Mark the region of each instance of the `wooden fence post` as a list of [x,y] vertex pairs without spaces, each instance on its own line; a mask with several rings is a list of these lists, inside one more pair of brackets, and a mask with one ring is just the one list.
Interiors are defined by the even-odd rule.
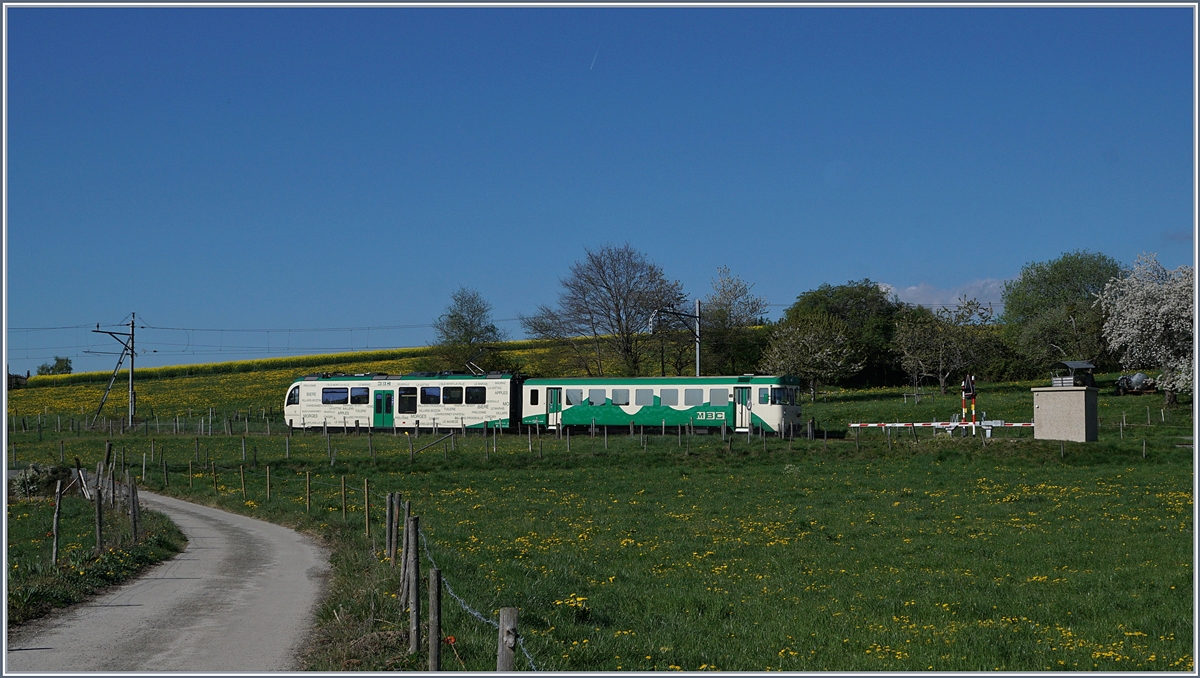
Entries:
[[501,607],[500,612],[497,658],[497,672],[508,672],[514,670],[515,650],[517,635],[518,608],[512,607]]
[[441,638],[440,615],[441,608],[440,603],[440,570],[436,568],[431,568],[429,582],[429,609],[428,634],[428,668],[430,672],[440,671],[440,644]]
[[52,549],[52,558],[51,563],[52,567],[57,567],[59,536],[59,527],[60,511],[62,492],[62,480],[56,481],[55,500],[55,506],[53,515],[52,532],[53,536]]
[[266,471],[266,501],[269,502],[271,498],[271,484],[270,467],[268,464],[265,469]]
[[396,567],[400,520],[400,510],[401,496],[399,492],[393,493],[392,500],[391,519],[389,524],[390,544],[391,544],[389,554],[390,567],[394,569]]
[[411,534],[408,538],[409,544],[407,579],[408,583],[409,631],[409,654],[413,654],[419,651],[420,637],[419,610],[419,569],[418,544],[419,516],[409,516],[406,531]]
[[243,497],[244,502],[247,499],[246,494],[244,475],[244,466],[240,465],[239,467],[239,471],[241,486],[241,490]]
[[392,531],[391,526],[393,518],[393,497],[394,493],[388,492],[385,499],[385,554],[385,558],[389,558],[392,551]]
[[189,488],[192,488],[194,485],[193,460],[189,460],[188,464],[188,468]]
[[311,509],[311,471],[306,471],[306,493],[305,497],[306,509],[306,513],[310,513]]
[[98,557],[103,553],[103,500],[99,473],[96,480],[94,495],[95,503],[95,535],[96,539],[95,552],[95,556]]
[[364,477],[364,518],[365,536],[369,538],[370,536],[370,514],[369,491],[369,480]]
[[345,481],[345,477],[343,474],[341,477],[341,488],[342,510],[342,516],[344,522],[347,517],[346,489]]

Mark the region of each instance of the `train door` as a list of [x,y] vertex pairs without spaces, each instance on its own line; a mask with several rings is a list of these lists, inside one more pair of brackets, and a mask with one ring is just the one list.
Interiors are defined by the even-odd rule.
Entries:
[[561,400],[562,388],[546,388],[546,401],[547,423],[548,428],[558,429],[561,422],[562,401]]
[[752,425],[751,410],[752,400],[750,387],[734,387],[735,431],[748,431]]
[[374,392],[374,419],[373,426],[376,428],[392,428],[394,423],[393,412],[394,414],[393,398],[394,392],[390,390],[378,390]]

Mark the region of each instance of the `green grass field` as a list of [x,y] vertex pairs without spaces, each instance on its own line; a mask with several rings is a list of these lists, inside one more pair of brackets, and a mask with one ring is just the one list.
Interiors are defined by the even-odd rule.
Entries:
[[[881,431],[811,442],[737,437],[729,448],[716,436],[696,436],[681,447],[674,431],[640,440],[612,431],[607,443],[574,433],[569,453],[564,440],[506,436],[486,455],[479,435],[424,450],[410,463],[406,436],[373,435],[374,462],[365,435],[331,435],[337,458],[332,467],[320,434],[295,434],[286,460],[281,433],[249,435],[243,462],[240,435],[201,437],[199,458],[216,462],[217,482],[197,464],[195,437],[137,432],[111,438],[137,475],[153,437],[157,455],[143,482],[151,489],[287,524],[313,533],[333,548],[334,575],[307,664],[317,670],[423,669],[423,657],[406,655],[401,633],[408,625],[393,596],[399,581],[382,559],[382,510],[372,508],[372,537],[364,536],[362,484],[368,478],[375,508],[389,490],[410,498],[445,580],[470,606],[494,620],[500,606],[518,606],[524,642],[539,670],[604,670],[1193,670],[1193,459],[1189,405],[1160,413],[1157,398],[1102,396],[1101,400],[1101,441],[1087,444],[1034,441],[1029,431],[1007,430],[991,440],[905,433],[889,442]],[[851,421],[943,421],[960,409],[957,394],[904,404],[898,388],[828,394],[805,410],[834,434]],[[456,637],[442,652],[445,670],[494,669],[496,633],[443,595],[443,635]],[[1024,384],[982,385],[979,406],[990,418],[1029,421],[1032,399]],[[34,431],[11,433],[21,462],[57,463],[60,436],[44,427],[40,443]],[[63,434],[66,455],[93,464],[103,452],[104,436]],[[312,474],[312,512],[305,512],[305,471]],[[165,447],[171,486],[162,488],[161,456]],[[348,506],[343,519],[341,477],[346,476]],[[265,466],[271,465],[272,497],[266,498]]]

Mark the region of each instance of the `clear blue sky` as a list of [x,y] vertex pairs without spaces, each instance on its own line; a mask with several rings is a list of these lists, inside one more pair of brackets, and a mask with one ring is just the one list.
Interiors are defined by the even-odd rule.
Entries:
[[[1124,263],[1151,251],[1169,268],[1193,262],[1193,16],[1190,8],[871,8],[666,9],[176,8],[9,8],[7,12],[7,361],[20,374],[57,355],[71,356],[77,370],[111,369],[115,358],[82,352],[115,349],[114,340],[79,329],[34,332],[14,329],[118,323],[132,311],[149,327],[281,330],[267,333],[139,330],[140,366],[336,350],[421,345],[458,285],[479,289],[503,320],[555,301],[559,280],[586,247],[630,242],[698,297],[708,293],[718,266],[727,265],[780,311],[806,289],[865,277],[891,285],[907,300],[938,304],[966,291],[991,301],[1024,264],[1081,248],[1105,253]],[[396,326],[407,328],[310,333],[283,330]],[[500,324],[521,338],[518,322]]]

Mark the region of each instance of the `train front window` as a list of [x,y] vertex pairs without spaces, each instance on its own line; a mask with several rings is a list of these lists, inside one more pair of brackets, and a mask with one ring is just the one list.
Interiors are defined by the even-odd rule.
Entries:
[[462,404],[463,400],[463,387],[445,387],[443,395],[443,404]]
[[343,405],[349,402],[349,388],[322,388],[322,404]]
[[365,387],[352,387],[350,394],[350,404],[369,404],[369,389]]
[[295,386],[290,391],[287,398],[286,405],[298,405],[300,402],[300,397],[299,386]]
[[771,404],[776,405],[788,405],[787,398],[786,389],[782,388],[771,388]]
[[416,387],[398,387],[398,414],[415,414],[417,411],[417,402],[418,400]]

